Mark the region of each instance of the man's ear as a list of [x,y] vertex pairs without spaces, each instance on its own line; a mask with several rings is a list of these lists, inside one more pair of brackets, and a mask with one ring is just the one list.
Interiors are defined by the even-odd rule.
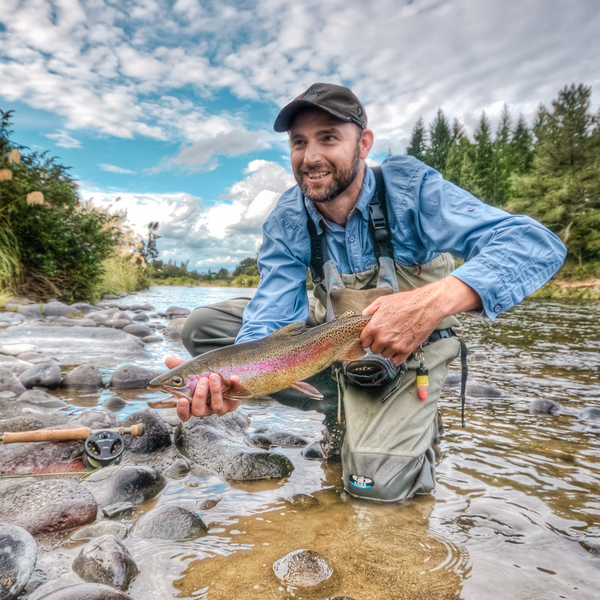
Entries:
[[362,131],[359,143],[360,145],[360,159],[365,160],[373,146],[374,142],[374,135],[372,131],[368,129]]

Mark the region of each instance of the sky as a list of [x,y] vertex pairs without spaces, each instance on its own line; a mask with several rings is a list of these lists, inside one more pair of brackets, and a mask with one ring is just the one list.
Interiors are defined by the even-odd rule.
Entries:
[[242,259],[256,254],[261,242],[261,226],[282,192],[294,185],[289,162],[287,135],[274,133],[271,126],[281,107],[317,81],[350,86],[364,104],[376,141],[369,160],[379,163],[389,151],[404,154],[413,126],[420,115],[429,124],[440,106],[449,118],[458,117],[472,134],[483,109],[495,124],[505,102],[516,118],[521,112],[530,122],[540,102],[549,106],[561,88],[570,83],[592,85],[592,104],[597,108],[600,96],[600,4],[595,0],[243,0],[0,0],[0,110],[13,110],[13,142],[59,157],[79,182],[82,199],[126,209],[133,229],[142,236],[149,221],[160,221],[158,247],[164,260],[185,261],[200,271],[234,267]]

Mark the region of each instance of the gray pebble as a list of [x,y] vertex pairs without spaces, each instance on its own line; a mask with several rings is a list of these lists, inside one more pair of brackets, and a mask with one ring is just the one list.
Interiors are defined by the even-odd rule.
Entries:
[[196,539],[207,534],[208,529],[204,522],[195,512],[183,507],[171,505],[162,505],[151,510],[137,521],[132,530],[132,534],[144,538],[154,538],[176,540],[180,541]]

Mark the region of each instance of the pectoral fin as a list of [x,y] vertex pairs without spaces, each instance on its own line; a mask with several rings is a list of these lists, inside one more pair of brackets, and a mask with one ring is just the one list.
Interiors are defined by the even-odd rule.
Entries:
[[350,362],[358,360],[362,360],[366,355],[366,350],[362,346],[360,339],[356,339],[345,349],[338,359],[340,361],[345,361]]
[[314,387],[308,383],[304,381],[300,381],[295,383],[290,386],[305,394],[312,399],[317,400],[323,400],[323,395]]

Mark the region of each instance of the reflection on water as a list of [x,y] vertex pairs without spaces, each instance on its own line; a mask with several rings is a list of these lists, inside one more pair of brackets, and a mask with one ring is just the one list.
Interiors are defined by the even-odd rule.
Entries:
[[[461,429],[455,390],[445,390],[441,405],[446,432],[438,466],[438,486],[433,496],[423,496],[400,505],[380,505],[353,500],[341,490],[339,466],[304,460],[298,450],[281,450],[297,467],[287,481],[229,485],[217,477],[199,478],[192,475],[170,481],[162,495],[152,503],[138,508],[131,521],[156,504],[176,503],[199,511],[210,527],[208,536],[192,542],[147,541],[129,537],[124,540],[142,571],[129,590],[134,598],[268,599],[350,597],[359,600],[474,598],[508,599],[539,598],[597,599],[600,555],[600,427],[577,420],[575,415],[586,406],[600,406],[600,304],[528,301],[499,317],[494,324],[482,319],[462,319],[462,335],[474,352],[486,354],[470,364],[470,377],[502,389],[503,397],[492,401],[471,399],[467,404],[467,428]],[[330,559],[338,574],[330,587],[316,594],[286,589],[274,578],[272,563],[287,553],[302,548],[319,551]],[[259,401],[240,408],[251,417],[253,426],[294,433],[312,441],[320,438],[321,416],[313,412],[301,412],[279,404]],[[173,305],[190,307],[254,292],[224,288],[162,288],[139,294],[134,300],[152,303],[159,311]],[[527,404],[537,398],[553,399],[565,407],[560,416],[534,416],[527,413]],[[186,356],[182,344],[167,341],[152,346],[153,357],[143,364],[158,368],[164,355]],[[130,402],[123,412],[129,414],[160,393],[133,392],[121,395]],[[285,500],[298,493],[312,494],[318,502],[307,509],[293,506]],[[107,393],[74,399],[75,406],[90,406],[103,401]],[[62,564],[79,552],[80,543],[61,546]],[[220,500],[211,510],[200,510],[201,503],[208,500]],[[117,365],[106,369],[107,376]]]

